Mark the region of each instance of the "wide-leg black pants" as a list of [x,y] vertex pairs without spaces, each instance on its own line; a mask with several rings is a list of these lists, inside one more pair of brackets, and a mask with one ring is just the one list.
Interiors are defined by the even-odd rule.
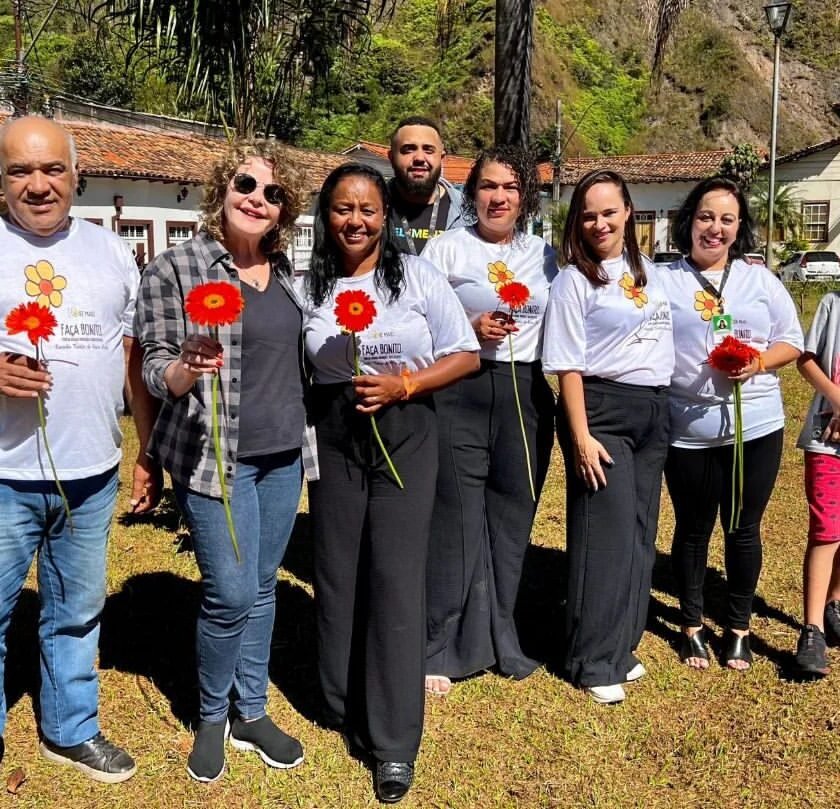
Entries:
[[[500,673],[520,679],[529,675],[539,664],[522,653],[514,618],[514,609],[536,509],[529,484],[524,444],[516,408],[511,364],[483,361],[479,371],[435,395],[440,430],[440,463],[427,569],[428,631],[426,672],[460,678],[497,664]],[[515,366],[537,497],[547,473],[553,439],[553,396],[538,362]]]
[[584,378],[584,393],[590,434],[603,444],[615,463],[605,467],[607,486],[596,491],[588,490],[576,473],[570,433],[563,405],[558,405],[558,438],[564,454],[567,483],[567,530],[568,586],[565,627],[567,646],[565,672],[572,682],[583,687],[623,683],[634,662],[631,654],[640,641],[646,622],[655,549],[663,470],[667,452],[669,420],[666,389],[618,383],[595,378]]
[[318,637],[318,670],[329,722],[343,727],[353,740],[382,761],[414,761],[423,729],[425,633],[425,568],[438,458],[438,441],[434,407],[430,396],[390,406],[376,415],[379,431],[406,488],[398,488],[372,435],[369,417],[358,413],[351,384],[314,386],[311,410],[317,436],[321,480],[310,484],[310,508],[314,538],[314,581]]

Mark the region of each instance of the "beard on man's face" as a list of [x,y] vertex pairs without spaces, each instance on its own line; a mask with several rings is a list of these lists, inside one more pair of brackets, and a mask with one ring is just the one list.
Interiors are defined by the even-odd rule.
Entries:
[[438,183],[442,168],[432,169],[428,175],[421,179],[416,179],[410,176],[409,172],[410,168],[404,169],[400,168],[395,170],[395,180],[398,190],[405,195],[431,195]]

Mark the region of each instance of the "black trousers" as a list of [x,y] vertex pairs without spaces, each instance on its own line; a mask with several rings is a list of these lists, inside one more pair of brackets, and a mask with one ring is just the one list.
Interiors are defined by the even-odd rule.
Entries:
[[[427,572],[427,673],[462,677],[496,665],[502,674],[523,679],[539,665],[523,654],[513,618],[525,554],[528,545],[536,509],[529,484],[523,437],[517,414],[510,363],[482,362],[481,370],[436,395],[440,437],[440,462]],[[552,429],[554,398],[538,363],[515,365],[537,496],[541,490],[548,467],[553,439]]]
[[425,633],[425,567],[437,469],[438,443],[434,406],[430,397],[390,406],[377,414],[377,423],[384,442],[406,488],[397,487],[374,440],[369,417],[358,413],[351,384],[314,386],[311,411],[316,429],[321,479],[309,485],[310,507],[314,537],[314,581],[318,638],[318,671],[329,723],[342,726],[354,741],[382,761],[414,761],[423,729]]
[[567,645],[566,674],[573,683],[584,687],[622,683],[635,663],[632,654],[640,640],[646,624],[658,522],[663,468],[667,452],[669,420],[666,390],[590,378],[583,379],[587,418],[591,435],[603,444],[615,463],[605,467],[607,486],[596,491],[588,490],[576,473],[570,432],[562,402],[558,407],[558,438],[564,455],[567,481],[567,528],[568,588],[565,625]]
[[760,523],[776,481],[783,447],[783,430],[779,430],[744,443],[744,478],[743,507],[738,528],[729,533],[732,498],[733,445],[701,449],[670,448],[665,471],[668,488],[675,509],[675,528],[672,550],[672,561],[680,599],[682,624],[689,627],[702,625],[703,588],[707,564],[709,542],[719,509],[724,533],[728,600],[726,622],[731,629],[749,629],[752,604],[762,565]]

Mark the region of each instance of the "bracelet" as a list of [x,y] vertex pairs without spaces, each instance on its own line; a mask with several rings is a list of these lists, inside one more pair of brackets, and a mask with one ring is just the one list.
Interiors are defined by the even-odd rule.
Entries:
[[412,395],[417,392],[419,386],[416,380],[412,376],[412,374],[406,369],[402,369],[401,375],[405,391],[404,400],[410,399]]
[[765,365],[764,354],[759,352],[758,357],[758,364],[759,372],[762,373],[766,372],[766,367]]

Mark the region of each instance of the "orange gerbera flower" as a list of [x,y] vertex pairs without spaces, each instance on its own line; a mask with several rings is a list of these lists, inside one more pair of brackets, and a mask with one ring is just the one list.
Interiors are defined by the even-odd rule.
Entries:
[[185,309],[191,321],[196,324],[210,326],[229,325],[236,321],[244,308],[244,300],[240,292],[234,285],[227,282],[208,282],[195,287],[188,293],[185,303]]
[[512,312],[525,306],[531,296],[529,288],[521,282],[512,281],[497,287],[497,292],[501,301],[509,307]]
[[617,284],[623,288],[626,298],[633,300],[637,308],[642,308],[648,301],[648,296],[641,287],[636,286],[633,278],[630,274],[625,272]]
[[348,290],[336,295],[336,305],[334,311],[338,324],[346,331],[356,333],[363,331],[371,325],[377,313],[373,299],[365,292],[361,290]]
[[44,307],[49,306],[57,307],[61,306],[63,300],[62,291],[66,288],[67,282],[63,276],[55,274],[55,270],[50,262],[45,260],[40,260],[34,264],[26,266],[24,271],[26,279],[25,291],[28,296],[35,298],[37,303]]
[[56,318],[48,308],[36,302],[21,303],[10,311],[5,320],[6,327],[10,335],[26,332],[28,338],[33,345],[37,345],[40,339],[46,340],[52,336],[57,324]]
[[705,321],[710,321],[713,316],[721,314],[718,298],[704,290],[695,292],[694,309],[700,313],[701,318]]
[[514,280],[515,274],[509,269],[504,261],[498,261],[488,264],[488,280],[495,285],[497,292],[501,286]]

